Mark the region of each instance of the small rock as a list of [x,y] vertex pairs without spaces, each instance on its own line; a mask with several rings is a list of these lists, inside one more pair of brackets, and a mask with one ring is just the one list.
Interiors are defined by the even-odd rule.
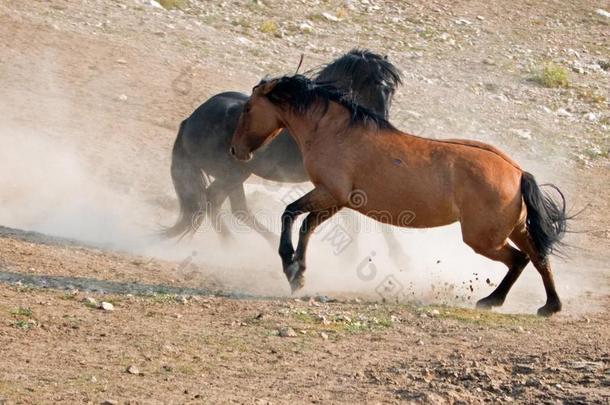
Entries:
[[421,346],[425,345],[424,344],[424,341],[420,339],[420,340],[417,341],[417,344]]
[[296,332],[292,328],[288,327],[283,327],[278,330],[278,335],[281,337],[296,337],[298,336]]
[[99,307],[105,311],[113,311],[114,309],[114,307],[112,303],[106,302],[102,302]]
[[116,63],[124,65],[127,64],[127,61],[123,59],[118,59],[117,58]]
[[573,115],[565,109],[563,108],[558,108],[555,113],[557,116],[564,117],[570,117]]
[[253,42],[244,37],[238,37],[237,40],[237,42],[241,43],[243,45],[252,45],[253,43]]
[[135,375],[139,375],[140,373],[139,369],[134,365],[130,365],[126,370],[129,374]]
[[85,304],[85,305],[90,307],[97,308],[98,307],[98,303],[94,298],[90,297],[87,297],[83,299],[83,301]]
[[109,399],[103,401],[99,404],[104,405],[118,405],[118,401]]
[[455,20],[455,23],[458,25],[470,25],[473,23],[468,20],[463,18],[459,18],[461,19]]
[[119,95],[117,98],[119,101],[125,101],[129,98],[124,94]]
[[531,132],[529,130],[525,129],[511,129],[512,132],[520,138],[526,140],[531,140],[532,138]]
[[513,366],[513,373],[518,374],[530,374],[534,372],[535,370],[534,368],[528,365],[524,364],[517,364]]
[[148,0],[147,4],[153,8],[164,9],[161,5],[160,3],[155,0]]
[[592,112],[589,112],[584,115],[584,117],[585,119],[590,122],[597,122],[599,119],[598,115]]
[[337,17],[329,13],[323,11],[322,16],[329,21],[333,22],[337,22],[341,20]]
[[551,109],[546,106],[542,105],[541,107],[540,105],[540,110],[546,113],[552,113],[553,111]]
[[325,295],[316,295],[315,298],[316,301],[320,303],[327,303],[332,302],[335,300]]
[[322,333],[321,331],[320,336],[323,340],[328,340],[329,337],[327,333],[323,332]]
[[310,24],[306,22],[305,23],[301,23],[299,27],[300,31],[304,33],[313,33],[314,31],[314,27]]
[[332,323],[331,321],[327,319],[324,315],[318,315],[317,317],[318,321],[322,323],[324,325],[328,325]]
[[595,12],[597,14],[604,17],[609,18],[610,18],[610,12],[607,11],[603,9],[596,9]]
[[434,309],[429,312],[429,316],[434,317],[438,316],[440,315],[440,311],[436,309]]
[[406,110],[405,113],[410,116],[414,118],[418,119],[422,117],[422,114],[419,113],[415,111],[410,110]]

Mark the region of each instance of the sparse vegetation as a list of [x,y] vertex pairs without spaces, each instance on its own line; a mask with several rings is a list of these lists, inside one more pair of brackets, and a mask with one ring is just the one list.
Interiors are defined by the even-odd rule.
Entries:
[[594,105],[603,104],[608,101],[605,95],[593,89],[583,88],[579,88],[577,91],[577,97],[581,100]]
[[535,76],[534,80],[544,87],[553,88],[568,87],[569,83],[568,74],[565,68],[555,64],[549,63],[544,66]]
[[183,9],[188,7],[188,3],[187,0],[158,0],[159,4],[163,7],[168,10],[175,9]]
[[504,314],[491,311],[484,311],[473,309],[454,307],[436,307],[429,307],[439,310],[439,319],[451,319],[463,322],[472,323],[479,325],[498,327],[522,326],[535,325],[544,321],[541,318],[533,315],[522,315]]
[[35,323],[35,321],[31,319],[33,315],[31,309],[24,307],[19,307],[14,310],[11,313],[15,319],[12,323],[12,326],[18,329],[27,330],[31,328]]
[[381,309],[373,311],[368,310],[358,311],[357,315],[351,314],[347,315],[343,314],[334,314],[322,315],[313,313],[307,310],[299,310],[291,313],[291,317],[298,323],[294,329],[302,329],[320,332],[331,332],[338,333],[342,332],[351,333],[359,333],[385,329],[393,326],[393,322],[385,309]]
[[13,315],[17,317],[32,317],[33,313],[32,313],[31,309],[23,307],[19,307],[13,311],[12,312]]
[[278,30],[278,26],[274,21],[270,20],[265,20],[260,24],[259,28],[260,32],[267,34],[273,35],[277,34]]
[[13,321],[13,326],[18,329],[27,330],[29,330],[33,324],[26,320],[18,320],[14,322]]

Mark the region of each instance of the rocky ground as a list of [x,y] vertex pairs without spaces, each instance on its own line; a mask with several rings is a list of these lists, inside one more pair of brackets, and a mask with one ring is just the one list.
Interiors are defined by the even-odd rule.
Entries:
[[[562,2],[536,1],[496,2],[298,1],[289,4],[278,1],[110,0],[0,2],[0,170],[0,238],[0,403],[86,402],[91,403],[475,403],[509,401],[529,403],[608,403],[610,399],[608,260],[609,237],[610,6],[596,1]],[[190,248],[160,254],[143,235],[174,219],[176,205],[168,172],[171,147],[178,123],[210,95],[225,90],[247,91],[263,76],[294,72],[302,53],[305,69],[312,69],[354,47],[366,47],[385,54],[404,72],[404,82],[393,103],[391,121],[406,131],[432,137],[468,137],[495,143],[542,179],[561,185],[575,211],[587,207],[572,227],[587,232],[568,235],[570,259],[556,275],[560,289],[573,291],[562,314],[547,321],[532,316],[481,312],[458,306],[444,306],[436,295],[427,301],[375,302],[368,295],[333,287],[338,294],[289,297],[279,288],[250,287],[260,274],[211,256],[199,257],[195,265],[183,260]],[[559,72],[561,80],[549,87],[549,72]],[[516,288],[515,297],[527,299],[530,290]]]

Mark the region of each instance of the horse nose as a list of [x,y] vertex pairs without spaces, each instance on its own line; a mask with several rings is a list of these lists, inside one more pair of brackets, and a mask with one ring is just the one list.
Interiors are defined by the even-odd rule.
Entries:
[[236,150],[234,146],[231,146],[230,148],[230,152],[231,156],[235,157],[236,155]]

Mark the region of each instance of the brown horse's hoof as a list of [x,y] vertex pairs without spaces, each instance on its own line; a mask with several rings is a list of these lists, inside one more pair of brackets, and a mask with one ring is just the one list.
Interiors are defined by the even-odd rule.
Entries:
[[496,297],[495,297],[491,295],[489,296],[484,298],[480,300],[476,303],[476,308],[479,309],[488,310],[494,307],[500,306],[504,303],[504,299]]
[[545,317],[549,317],[558,312],[562,310],[562,305],[561,303],[558,299],[557,301],[548,302],[542,307],[538,309],[537,314],[539,316]]

